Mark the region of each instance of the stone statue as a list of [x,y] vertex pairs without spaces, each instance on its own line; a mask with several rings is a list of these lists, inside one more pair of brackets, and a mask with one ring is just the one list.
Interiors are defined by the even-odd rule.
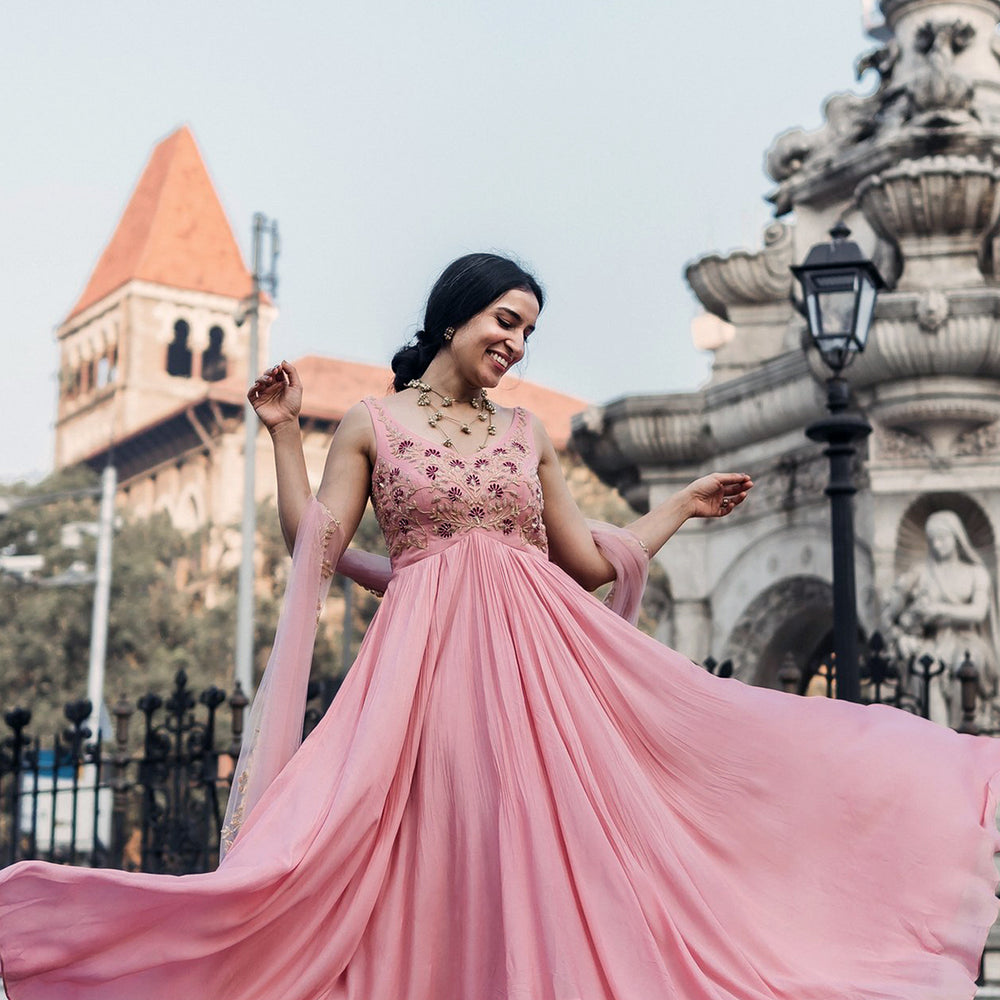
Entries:
[[926,122],[940,125],[960,124],[971,109],[975,98],[975,87],[968,78],[954,69],[956,57],[970,46],[976,30],[967,22],[957,20],[950,22],[927,22],[920,26],[914,38],[914,48],[925,59],[925,65],[914,77],[907,89],[911,115],[918,119],[930,115]]
[[990,714],[988,700],[996,695],[998,658],[996,601],[990,575],[973,546],[957,513],[943,509],[928,516],[925,528],[928,552],[925,562],[899,578],[883,615],[883,625],[899,656],[909,663],[927,653],[944,666],[944,671],[931,681],[929,707],[931,720],[955,727],[961,720],[960,687],[956,675],[967,651],[979,672],[982,708],[977,714],[981,725]]

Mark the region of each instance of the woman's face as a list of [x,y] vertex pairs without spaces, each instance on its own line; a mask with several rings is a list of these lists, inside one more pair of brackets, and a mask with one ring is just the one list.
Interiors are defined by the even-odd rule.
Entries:
[[535,327],[539,311],[538,301],[529,290],[512,289],[501,296],[462,326],[457,329],[449,346],[454,359],[470,384],[483,387],[495,387],[507,371],[523,357],[526,342]]

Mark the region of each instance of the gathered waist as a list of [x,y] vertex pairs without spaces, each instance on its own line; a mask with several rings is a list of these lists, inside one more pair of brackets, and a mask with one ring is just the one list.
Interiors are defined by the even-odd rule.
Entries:
[[518,536],[506,534],[485,528],[470,528],[446,538],[434,538],[424,547],[410,546],[391,561],[394,574],[402,570],[460,546],[487,543],[491,545],[497,544],[548,562],[548,553],[537,546],[528,543]]

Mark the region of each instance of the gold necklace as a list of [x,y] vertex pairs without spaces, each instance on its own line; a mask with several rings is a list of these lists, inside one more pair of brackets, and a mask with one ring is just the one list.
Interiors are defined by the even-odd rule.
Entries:
[[[472,431],[471,422],[443,413],[443,409],[452,407],[457,401],[452,397],[443,394],[422,380],[415,379],[408,381],[406,388],[416,388],[419,393],[417,401],[418,406],[432,407],[434,411],[428,418],[429,426],[438,430],[444,435],[444,447],[456,448],[445,428],[437,426],[442,420],[449,421],[458,425],[462,434],[471,435]],[[485,389],[480,389],[478,395],[466,401],[477,413],[476,420],[487,423],[486,436],[477,449],[481,451],[486,447],[490,438],[497,433],[492,419],[496,409],[495,405],[487,396]],[[432,400],[431,393],[440,399],[439,409]]]

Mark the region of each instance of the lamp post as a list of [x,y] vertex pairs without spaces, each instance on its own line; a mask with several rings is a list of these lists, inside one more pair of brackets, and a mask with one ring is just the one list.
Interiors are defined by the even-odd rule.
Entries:
[[878,292],[885,285],[873,263],[864,257],[857,244],[846,239],[851,233],[841,221],[830,231],[831,243],[813,246],[802,265],[791,267],[802,288],[810,334],[831,374],[827,382],[829,416],[810,425],[805,432],[810,439],[824,442],[830,463],[830,478],[825,493],[830,498],[834,611],[833,626],[837,699],[860,702],[859,662],[852,497],[856,492],[851,470],[857,443],[871,433],[871,425],[859,414],[848,410],[849,387],[841,372],[865,348]]

